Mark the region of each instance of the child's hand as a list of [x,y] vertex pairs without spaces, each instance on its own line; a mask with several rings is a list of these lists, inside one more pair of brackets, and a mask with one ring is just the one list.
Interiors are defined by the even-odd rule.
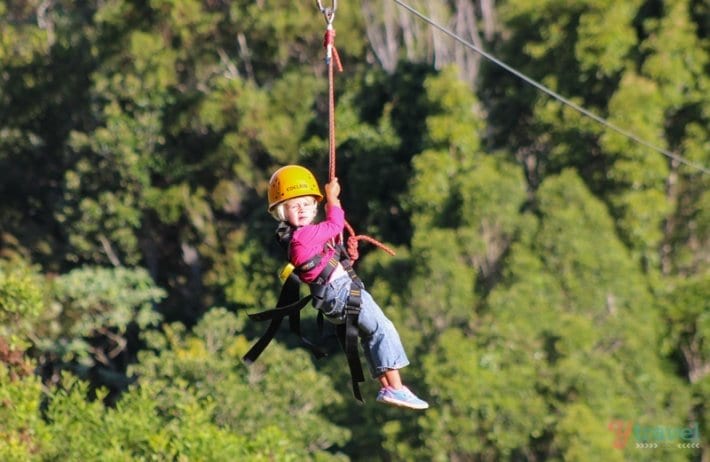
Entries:
[[329,204],[339,205],[339,196],[341,189],[337,177],[335,177],[330,181],[325,186],[326,199]]

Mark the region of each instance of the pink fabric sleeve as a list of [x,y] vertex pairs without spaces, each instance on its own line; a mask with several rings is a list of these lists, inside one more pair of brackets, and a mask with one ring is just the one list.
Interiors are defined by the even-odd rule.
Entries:
[[[292,264],[298,266],[306,262],[318,254],[322,252],[325,245],[329,240],[337,236],[343,231],[345,221],[343,208],[336,206],[326,206],[326,219],[320,223],[302,227],[295,230],[290,246],[290,253],[289,258]],[[316,279],[334,252],[331,250],[324,257],[319,264],[312,270],[300,275],[303,282],[309,283]]]

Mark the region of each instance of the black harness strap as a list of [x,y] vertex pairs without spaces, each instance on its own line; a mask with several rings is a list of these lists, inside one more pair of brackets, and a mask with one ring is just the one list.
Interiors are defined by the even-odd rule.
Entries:
[[[351,376],[351,382],[354,397],[360,402],[364,402],[359,387],[359,383],[365,380],[358,349],[359,330],[358,323],[362,300],[361,295],[364,285],[354,271],[346,250],[344,246],[337,245],[335,257],[330,260],[328,266],[333,266],[328,273],[328,279],[339,262],[346,271],[351,281],[348,297],[345,308],[345,324],[337,326],[338,339],[345,354]],[[312,284],[312,294],[314,298],[314,306],[316,303],[317,295],[313,290]]]
[[358,350],[358,320],[361,308],[361,289],[353,280],[345,309],[346,314],[344,348],[351,376],[353,394],[358,401],[364,402],[359,388],[359,382],[365,381]]

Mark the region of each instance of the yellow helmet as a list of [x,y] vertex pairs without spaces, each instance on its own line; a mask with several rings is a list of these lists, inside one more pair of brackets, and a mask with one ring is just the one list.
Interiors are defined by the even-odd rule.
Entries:
[[321,201],[323,197],[316,180],[313,174],[307,169],[298,165],[287,165],[277,170],[272,176],[269,182],[268,199],[268,210],[271,212],[274,207],[280,203],[289,199],[304,196],[315,196],[317,201]]

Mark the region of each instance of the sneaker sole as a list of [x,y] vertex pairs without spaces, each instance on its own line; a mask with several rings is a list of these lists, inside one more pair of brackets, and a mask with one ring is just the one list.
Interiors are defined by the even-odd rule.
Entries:
[[427,404],[423,404],[419,405],[410,403],[405,401],[402,401],[387,397],[382,397],[384,398],[378,399],[378,403],[379,402],[396,407],[411,409],[418,410],[425,410],[430,406]]

